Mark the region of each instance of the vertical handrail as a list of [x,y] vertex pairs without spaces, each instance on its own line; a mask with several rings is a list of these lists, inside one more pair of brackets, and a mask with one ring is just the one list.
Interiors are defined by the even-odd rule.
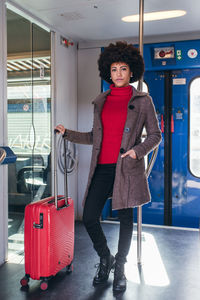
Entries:
[[[138,264],[141,264],[142,244],[142,208],[140,205],[137,209],[137,260]],[[143,33],[144,15],[144,0],[140,0],[139,3],[139,47],[140,53],[143,57]],[[143,79],[142,77],[139,81],[138,86],[138,90],[141,91],[142,91],[143,87]]]
[[[137,213],[137,259],[138,265],[141,265],[142,249],[142,206],[138,206]],[[144,17],[144,0],[140,0],[139,7],[139,47],[140,53],[143,57],[143,37]],[[157,156],[158,148],[159,147],[156,147],[153,152],[151,158],[151,159],[146,169],[146,175],[148,179],[148,177],[152,169]],[[141,78],[138,84],[138,90],[141,91],[143,90],[143,78]]]
[[142,248],[142,208],[140,205],[137,209],[137,262],[140,266],[141,262]]
[[[143,56],[143,35],[144,29],[143,31],[144,25],[144,0],[139,0],[139,50],[141,55]],[[143,76],[139,81],[138,86],[138,90],[141,91],[143,90]]]

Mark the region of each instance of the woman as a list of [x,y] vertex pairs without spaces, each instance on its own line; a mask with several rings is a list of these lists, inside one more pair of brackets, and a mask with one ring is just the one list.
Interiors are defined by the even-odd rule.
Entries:
[[[117,42],[106,47],[99,57],[98,64],[101,78],[111,84],[109,90],[101,94],[93,101],[94,107],[94,117],[93,128],[91,132],[83,133],[65,129],[62,124],[56,127],[63,135],[67,139],[75,143],[88,144],[92,144],[93,148],[88,182],[83,203],[84,207],[83,216],[83,221],[95,249],[100,258],[100,263],[96,274],[93,280],[93,284],[97,285],[107,281],[111,270],[115,265],[113,287],[113,292],[124,291],[126,288],[126,279],[124,273],[124,266],[131,242],[133,227],[133,207],[145,204],[150,201],[150,197],[147,180],[145,173],[144,156],[157,146],[161,140],[161,136],[155,111],[151,98],[148,94],[136,91],[137,90],[129,84],[136,81],[142,77],[144,70],[144,64],[143,59],[137,48],[125,42]],[[105,203],[107,198],[112,195],[112,209],[117,210],[120,223],[118,246],[118,251],[115,257],[111,254],[99,220]],[[141,135],[144,127],[146,128],[147,136],[144,142],[141,142]]]

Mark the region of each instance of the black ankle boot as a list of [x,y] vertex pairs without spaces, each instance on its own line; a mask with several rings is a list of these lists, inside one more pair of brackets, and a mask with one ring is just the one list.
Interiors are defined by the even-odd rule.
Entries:
[[103,283],[107,281],[110,273],[111,269],[114,268],[115,260],[114,256],[113,256],[110,254],[109,256],[100,258],[100,262],[98,266],[97,272],[93,280],[93,285],[97,285]]
[[124,274],[124,264],[122,263],[117,263],[116,261],[114,275],[113,288],[113,292],[121,292],[126,290],[126,278]]

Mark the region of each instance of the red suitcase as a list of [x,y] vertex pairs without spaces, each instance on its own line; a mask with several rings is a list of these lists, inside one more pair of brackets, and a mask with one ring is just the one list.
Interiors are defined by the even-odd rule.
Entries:
[[24,236],[25,258],[25,275],[20,282],[22,286],[27,286],[30,278],[37,280],[41,280],[40,288],[45,291],[48,287],[48,280],[66,266],[69,274],[72,270],[72,264],[74,252],[74,209],[73,200],[67,196],[67,185],[66,162],[66,154],[65,157],[65,196],[57,196],[57,181],[56,158],[55,156],[54,171],[54,180],[55,196],[53,197],[46,198],[30,204],[26,206],[25,211]]

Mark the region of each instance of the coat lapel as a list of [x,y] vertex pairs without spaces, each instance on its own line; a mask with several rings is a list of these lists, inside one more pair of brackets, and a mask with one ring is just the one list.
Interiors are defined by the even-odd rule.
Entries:
[[95,105],[99,113],[100,115],[103,108],[103,106],[106,100],[107,95],[111,94],[110,93],[110,90],[105,91],[107,92],[102,93],[96,98],[95,99],[95,100],[91,103]]

